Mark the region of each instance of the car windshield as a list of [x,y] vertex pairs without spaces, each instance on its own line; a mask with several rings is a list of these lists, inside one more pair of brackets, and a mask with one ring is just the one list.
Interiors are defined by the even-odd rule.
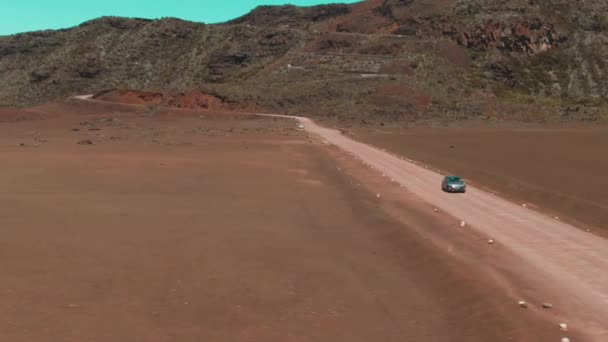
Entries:
[[461,180],[461,178],[460,177],[452,176],[453,177],[448,177],[448,181],[455,182],[460,182]]

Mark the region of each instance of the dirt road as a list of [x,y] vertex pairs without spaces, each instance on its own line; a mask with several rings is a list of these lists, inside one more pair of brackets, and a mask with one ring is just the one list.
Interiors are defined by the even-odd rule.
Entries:
[[308,131],[317,134],[329,143],[333,144],[358,157],[362,161],[408,189],[432,205],[466,223],[468,229],[473,229],[505,246],[520,257],[535,272],[535,277],[545,290],[566,299],[572,313],[571,318],[586,327],[587,332],[598,341],[608,341],[608,267],[608,241],[561,222],[558,218],[551,218],[527,208],[509,202],[484,191],[471,187],[465,195],[445,194],[440,189],[441,175],[409,161],[355,141],[334,130],[322,127],[307,118],[298,118]]
[[486,189],[514,203],[525,204],[550,216],[562,216],[564,221],[584,230],[608,237],[608,197],[606,191],[608,187],[608,158],[604,150],[608,143],[608,127],[600,125],[574,125],[512,126],[504,125],[499,127],[413,127],[349,128],[348,135],[356,140],[401,156],[406,156],[443,174],[452,173],[466,176],[472,185]]

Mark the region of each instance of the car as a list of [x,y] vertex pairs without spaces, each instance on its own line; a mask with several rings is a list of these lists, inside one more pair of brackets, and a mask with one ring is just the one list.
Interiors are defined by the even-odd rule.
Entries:
[[446,192],[456,192],[465,193],[466,191],[466,184],[462,178],[458,176],[450,175],[446,176],[445,176],[442,182],[442,190]]

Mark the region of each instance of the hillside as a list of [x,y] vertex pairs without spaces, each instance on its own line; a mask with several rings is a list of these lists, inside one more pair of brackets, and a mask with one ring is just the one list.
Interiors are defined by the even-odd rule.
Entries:
[[608,82],[608,3],[596,1],[536,0],[370,0],[352,5],[331,5],[302,8],[292,6],[260,7],[245,16],[224,24],[208,25],[173,19],[149,20],[105,17],[66,30],[33,32],[0,38],[0,106],[27,106],[64,98],[73,94],[91,93],[114,88],[179,93],[206,93],[224,102],[286,113],[297,113],[356,122],[485,120],[530,121],[603,121],[607,118]]

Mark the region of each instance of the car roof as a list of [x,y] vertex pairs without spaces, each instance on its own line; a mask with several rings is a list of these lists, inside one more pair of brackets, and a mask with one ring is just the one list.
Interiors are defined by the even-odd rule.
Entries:
[[462,177],[453,175],[452,175],[445,176],[445,179],[452,180],[461,180],[461,178]]

